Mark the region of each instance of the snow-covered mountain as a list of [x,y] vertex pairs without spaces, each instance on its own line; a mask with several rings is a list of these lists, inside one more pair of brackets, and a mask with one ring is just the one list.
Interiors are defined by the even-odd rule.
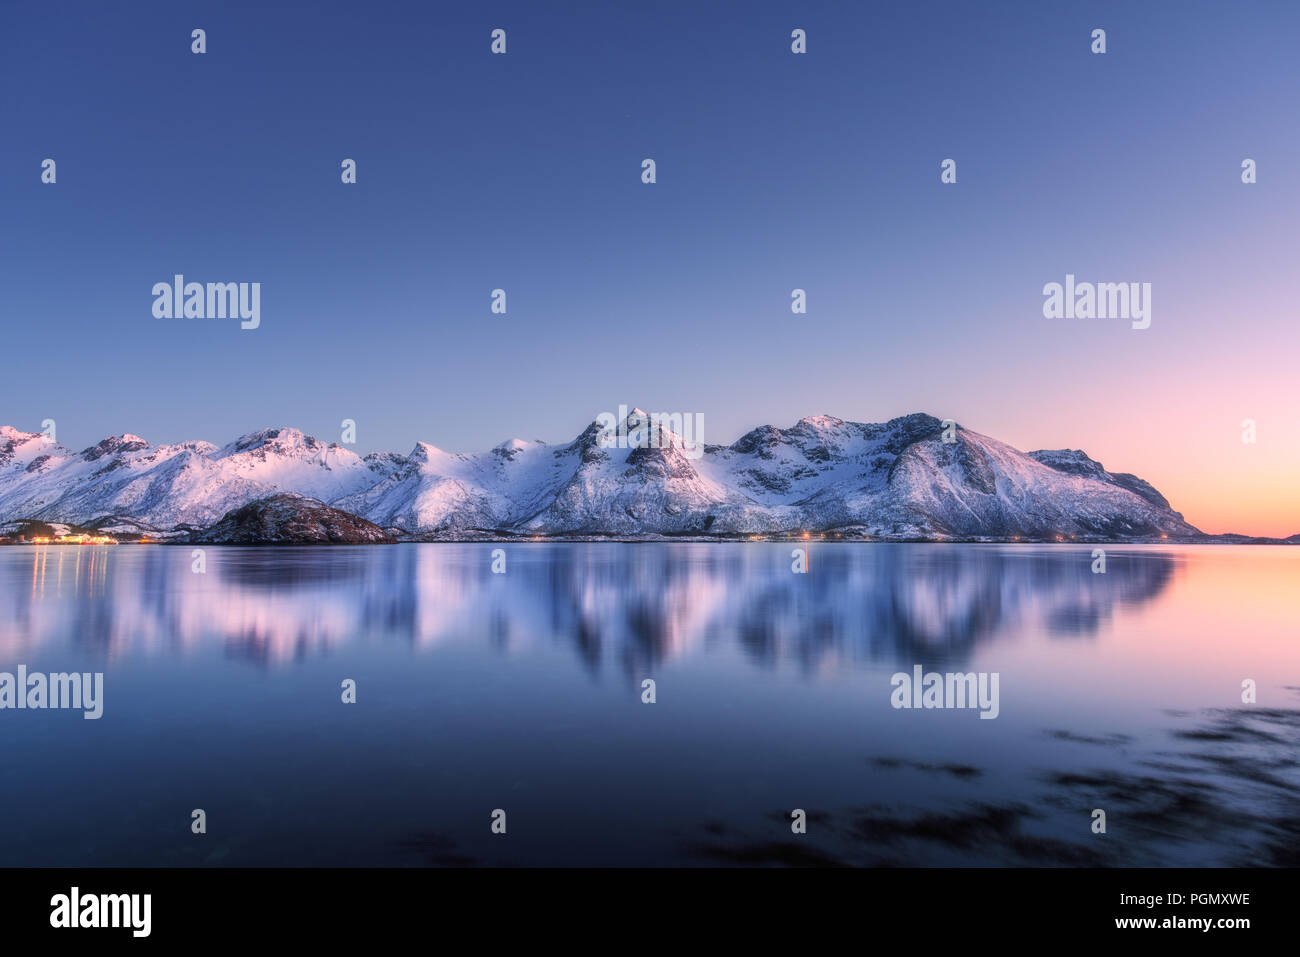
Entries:
[[595,422],[567,445],[512,440],[480,454],[449,453],[421,442],[408,454],[378,453],[362,457],[289,428],[253,432],[221,448],[200,441],[154,447],[135,435],[113,436],[79,453],[46,441],[42,435],[0,426],[0,521],[35,519],[108,527],[138,523],[157,529],[210,526],[236,507],[286,492],[318,500],[391,530],[418,537],[461,538],[492,534],[638,537],[657,535],[738,536],[829,532],[889,539],[1194,537],[1200,534],[1149,484],[1130,474],[1112,473],[1080,451],[1058,450],[1027,453],[959,426],[945,443],[939,418],[917,413],[880,424],[853,423],[827,416],[807,417],[788,429],[760,426],[728,446],[705,446],[701,455],[665,429],[657,447],[609,448]]

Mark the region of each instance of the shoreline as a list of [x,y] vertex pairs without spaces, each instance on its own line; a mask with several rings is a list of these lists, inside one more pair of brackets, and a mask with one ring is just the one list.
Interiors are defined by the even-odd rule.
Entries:
[[1077,538],[1066,540],[1024,537],[936,538],[901,538],[854,536],[711,536],[671,535],[623,536],[611,535],[500,536],[485,535],[409,537],[392,542],[341,542],[300,540],[267,540],[244,542],[224,542],[185,537],[143,540],[123,538],[108,542],[41,542],[0,540],[0,546],[59,547],[115,547],[121,545],[232,547],[344,547],[434,544],[575,544],[579,543],[640,544],[689,543],[696,544],[774,544],[939,545],[1100,546],[1203,546],[1224,545],[1291,546],[1300,545],[1300,540],[1228,535],[1199,537],[1111,539]]

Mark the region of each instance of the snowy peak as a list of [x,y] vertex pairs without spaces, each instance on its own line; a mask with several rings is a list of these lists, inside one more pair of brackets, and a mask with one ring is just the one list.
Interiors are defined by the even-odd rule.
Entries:
[[137,451],[148,448],[148,443],[143,439],[128,432],[120,436],[109,436],[96,445],[83,451],[81,455],[86,462],[95,461],[105,456],[121,454]]
[[22,431],[9,426],[2,426],[0,430],[0,455],[7,453],[12,454],[21,448],[29,448],[34,445],[51,447],[55,444],[46,441],[45,437],[40,433]]
[[1102,478],[1107,474],[1103,466],[1080,450],[1058,449],[1060,450],[1042,450],[1026,453],[1032,458],[1060,472]]
[[415,445],[408,457],[410,461],[425,465],[447,459],[447,454],[441,449],[427,442],[419,441]]
[[223,458],[241,453],[265,449],[284,455],[316,455],[325,444],[295,428],[268,428],[249,433],[222,448],[214,457]]
[[758,427],[740,438],[728,449],[738,453],[768,459],[775,457],[780,446],[794,450],[811,462],[826,462],[835,457],[849,456],[867,451],[895,456],[914,442],[931,435],[938,435],[942,427],[940,420],[928,414],[919,413],[893,419],[883,424],[855,423],[824,415],[806,417],[786,430],[769,425]]
[[815,415],[805,417],[799,420],[795,427],[797,429],[802,427],[808,429],[824,431],[832,431],[845,426],[844,420],[828,415]]

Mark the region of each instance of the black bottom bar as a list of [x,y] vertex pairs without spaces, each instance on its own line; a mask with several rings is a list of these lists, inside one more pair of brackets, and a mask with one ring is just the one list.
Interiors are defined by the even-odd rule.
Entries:
[[[809,943],[811,935],[905,931],[927,945],[946,941],[1007,943],[1104,938],[1147,941],[1203,939],[1229,945],[1287,932],[1295,874],[1288,870],[1157,869],[1129,870],[922,869],[892,870],[634,870],[90,869],[0,870],[0,917],[7,941],[28,938],[96,945],[110,940],[179,943],[249,943],[265,939],[334,945],[347,941],[375,943],[459,931],[485,943],[552,943],[566,940],[599,946],[712,939],[728,943]],[[70,925],[75,886],[78,922],[117,922],[118,927],[54,927],[51,920]],[[134,936],[145,925],[143,899],[101,896],[148,894],[148,936]]]

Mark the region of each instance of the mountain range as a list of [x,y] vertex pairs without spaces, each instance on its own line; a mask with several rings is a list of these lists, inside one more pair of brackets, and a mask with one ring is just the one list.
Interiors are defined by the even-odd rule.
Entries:
[[[1111,472],[1078,449],[1025,452],[960,426],[945,433],[938,417],[917,413],[872,425],[825,416],[806,417],[790,428],[758,427],[731,444],[692,449],[666,429],[655,447],[611,448],[597,421],[566,445],[514,439],[482,453],[450,453],[419,441],[409,453],[372,453],[364,457],[291,428],[262,429],[220,447],[204,441],[155,446],[128,432],[78,452],[8,426],[0,427],[0,523],[27,520],[64,523],[120,534],[192,535],[255,503],[271,499],[283,511],[287,495],[312,508],[330,507],[327,524],[338,524],[337,511],[363,519],[394,538],[439,540],[505,537],[718,538],[815,534],[891,540],[1102,540],[1191,539],[1203,536],[1154,487],[1132,474]],[[251,515],[244,511],[237,524],[247,532]]]

